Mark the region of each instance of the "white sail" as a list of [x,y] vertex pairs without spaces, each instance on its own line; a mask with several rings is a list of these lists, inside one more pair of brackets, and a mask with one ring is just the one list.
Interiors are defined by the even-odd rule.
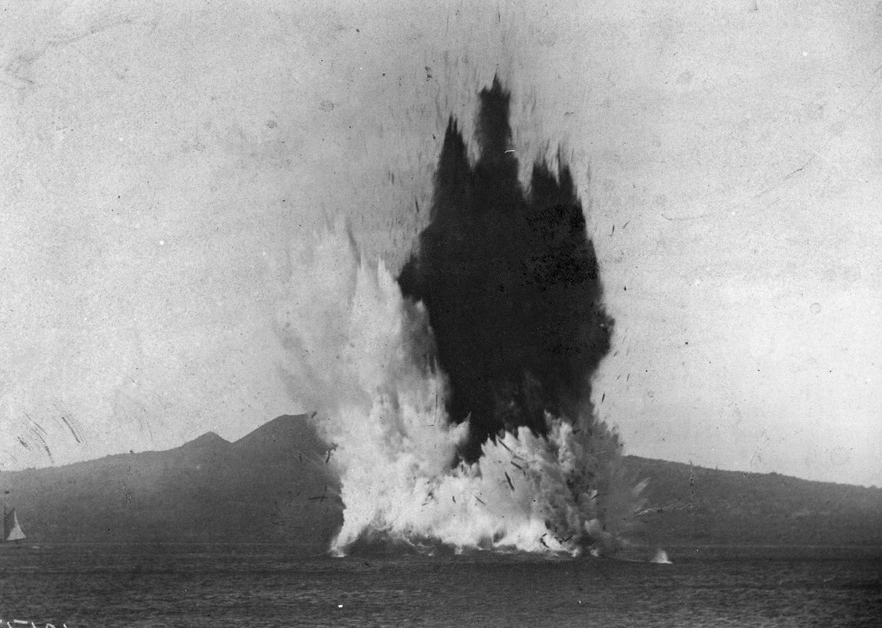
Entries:
[[26,537],[18,521],[15,509],[14,508],[6,514],[4,518],[4,535],[3,540],[6,542],[25,539]]

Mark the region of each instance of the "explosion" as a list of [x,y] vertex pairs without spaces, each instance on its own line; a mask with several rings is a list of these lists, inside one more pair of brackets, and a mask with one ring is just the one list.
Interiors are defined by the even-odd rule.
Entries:
[[509,96],[495,79],[491,90],[482,90],[477,135],[481,155],[473,169],[468,162],[465,145],[451,117],[439,162],[430,223],[421,235],[419,251],[405,266],[399,279],[404,294],[426,304],[438,347],[437,358],[451,385],[447,408],[453,422],[462,423],[469,417],[470,436],[462,453],[467,461],[477,460],[482,443],[502,431],[524,426],[539,435],[547,435],[546,414],[575,419],[590,396],[590,377],[609,348],[613,321],[603,312],[597,258],[587,234],[582,206],[574,192],[571,174],[565,166],[556,178],[543,163],[534,166],[528,197],[522,191],[509,123]]
[[280,331],[289,359],[286,368],[298,400],[316,410],[317,430],[336,447],[333,458],[340,475],[345,522],[331,549],[344,554],[356,541],[392,541],[418,545],[439,543],[459,549],[476,548],[571,553],[613,550],[639,508],[639,487],[632,488],[623,470],[619,437],[595,416],[590,400],[591,377],[610,346],[613,321],[603,310],[597,260],[569,169],[562,165],[555,175],[544,162],[535,164],[527,192],[520,183],[509,123],[509,95],[497,80],[482,92],[476,134],[480,155],[473,166],[454,118],[450,119],[436,174],[430,223],[420,235],[417,249],[397,279],[382,264],[364,260],[343,223],[316,236],[310,247],[293,254],[290,294],[281,314]]

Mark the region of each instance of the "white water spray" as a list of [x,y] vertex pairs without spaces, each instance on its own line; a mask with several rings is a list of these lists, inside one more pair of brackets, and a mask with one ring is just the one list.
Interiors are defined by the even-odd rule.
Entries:
[[345,225],[341,223],[317,235],[307,248],[293,253],[289,293],[280,313],[280,334],[288,352],[286,368],[298,402],[316,411],[316,428],[335,449],[331,460],[340,474],[345,522],[331,549],[342,554],[358,539],[392,540],[410,543],[439,542],[457,549],[477,548],[577,554],[587,547],[605,550],[614,546],[640,506],[639,489],[632,489],[621,465],[621,446],[617,436],[587,410],[572,423],[548,415],[549,437],[537,437],[525,427],[484,444],[482,457],[473,465],[455,464],[457,447],[467,434],[467,424],[450,425],[444,412],[445,378],[429,359],[433,342],[424,308],[403,298],[396,282],[383,263],[371,264],[361,257]]

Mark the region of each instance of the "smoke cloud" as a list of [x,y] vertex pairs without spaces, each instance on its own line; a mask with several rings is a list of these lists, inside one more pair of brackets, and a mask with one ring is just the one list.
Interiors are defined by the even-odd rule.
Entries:
[[380,263],[365,260],[343,221],[327,228],[307,246],[292,252],[289,294],[279,314],[279,333],[287,351],[286,369],[294,398],[315,410],[316,427],[334,449],[328,460],[340,473],[345,522],[332,547],[343,554],[361,542],[390,541],[408,544],[568,553],[609,549],[618,544],[640,506],[639,492],[624,475],[619,437],[594,416],[590,403],[590,377],[609,348],[612,320],[603,312],[597,262],[569,170],[563,166],[555,176],[542,162],[535,166],[527,194],[519,184],[508,119],[509,96],[497,81],[482,93],[476,133],[481,157],[471,166],[464,141],[451,118],[438,166],[430,224],[420,236],[418,249],[397,278]]
[[458,424],[469,420],[469,436],[461,453],[468,462],[479,458],[482,444],[502,431],[528,427],[534,434],[547,435],[546,413],[571,419],[580,413],[590,397],[590,378],[609,349],[613,322],[601,305],[602,290],[594,248],[587,236],[585,218],[568,167],[562,166],[555,176],[544,162],[535,164],[527,194],[518,179],[519,166],[509,124],[509,95],[495,79],[491,88],[482,91],[476,134],[481,155],[474,166],[470,166],[465,144],[453,118],[449,122],[438,167],[430,223],[420,236],[418,251],[405,266],[398,280],[405,295],[426,304],[437,344],[437,358],[451,385],[446,405],[450,418]]

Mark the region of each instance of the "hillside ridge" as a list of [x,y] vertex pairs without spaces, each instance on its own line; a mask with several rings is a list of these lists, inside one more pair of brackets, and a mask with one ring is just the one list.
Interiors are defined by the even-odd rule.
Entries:
[[[0,473],[0,495],[5,506],[16,508],[27,535],[34,542],[135,542],[139,543],[202,542],[253,542],[284,543],[321,551],[342,523],[341,489],[328,461],[331,447],[320,438],[306,415],[281,415],[232,443],[210,431],[175,449],[115,455],[65,466]],[[625,473],[634,481],[648,480],[643,492],[646,507],[631,523],[633,541],[649,545],[847,545],[882,546],[882,489],[807,480],[782,475],[726,471],[635,456],[624,456]]]

